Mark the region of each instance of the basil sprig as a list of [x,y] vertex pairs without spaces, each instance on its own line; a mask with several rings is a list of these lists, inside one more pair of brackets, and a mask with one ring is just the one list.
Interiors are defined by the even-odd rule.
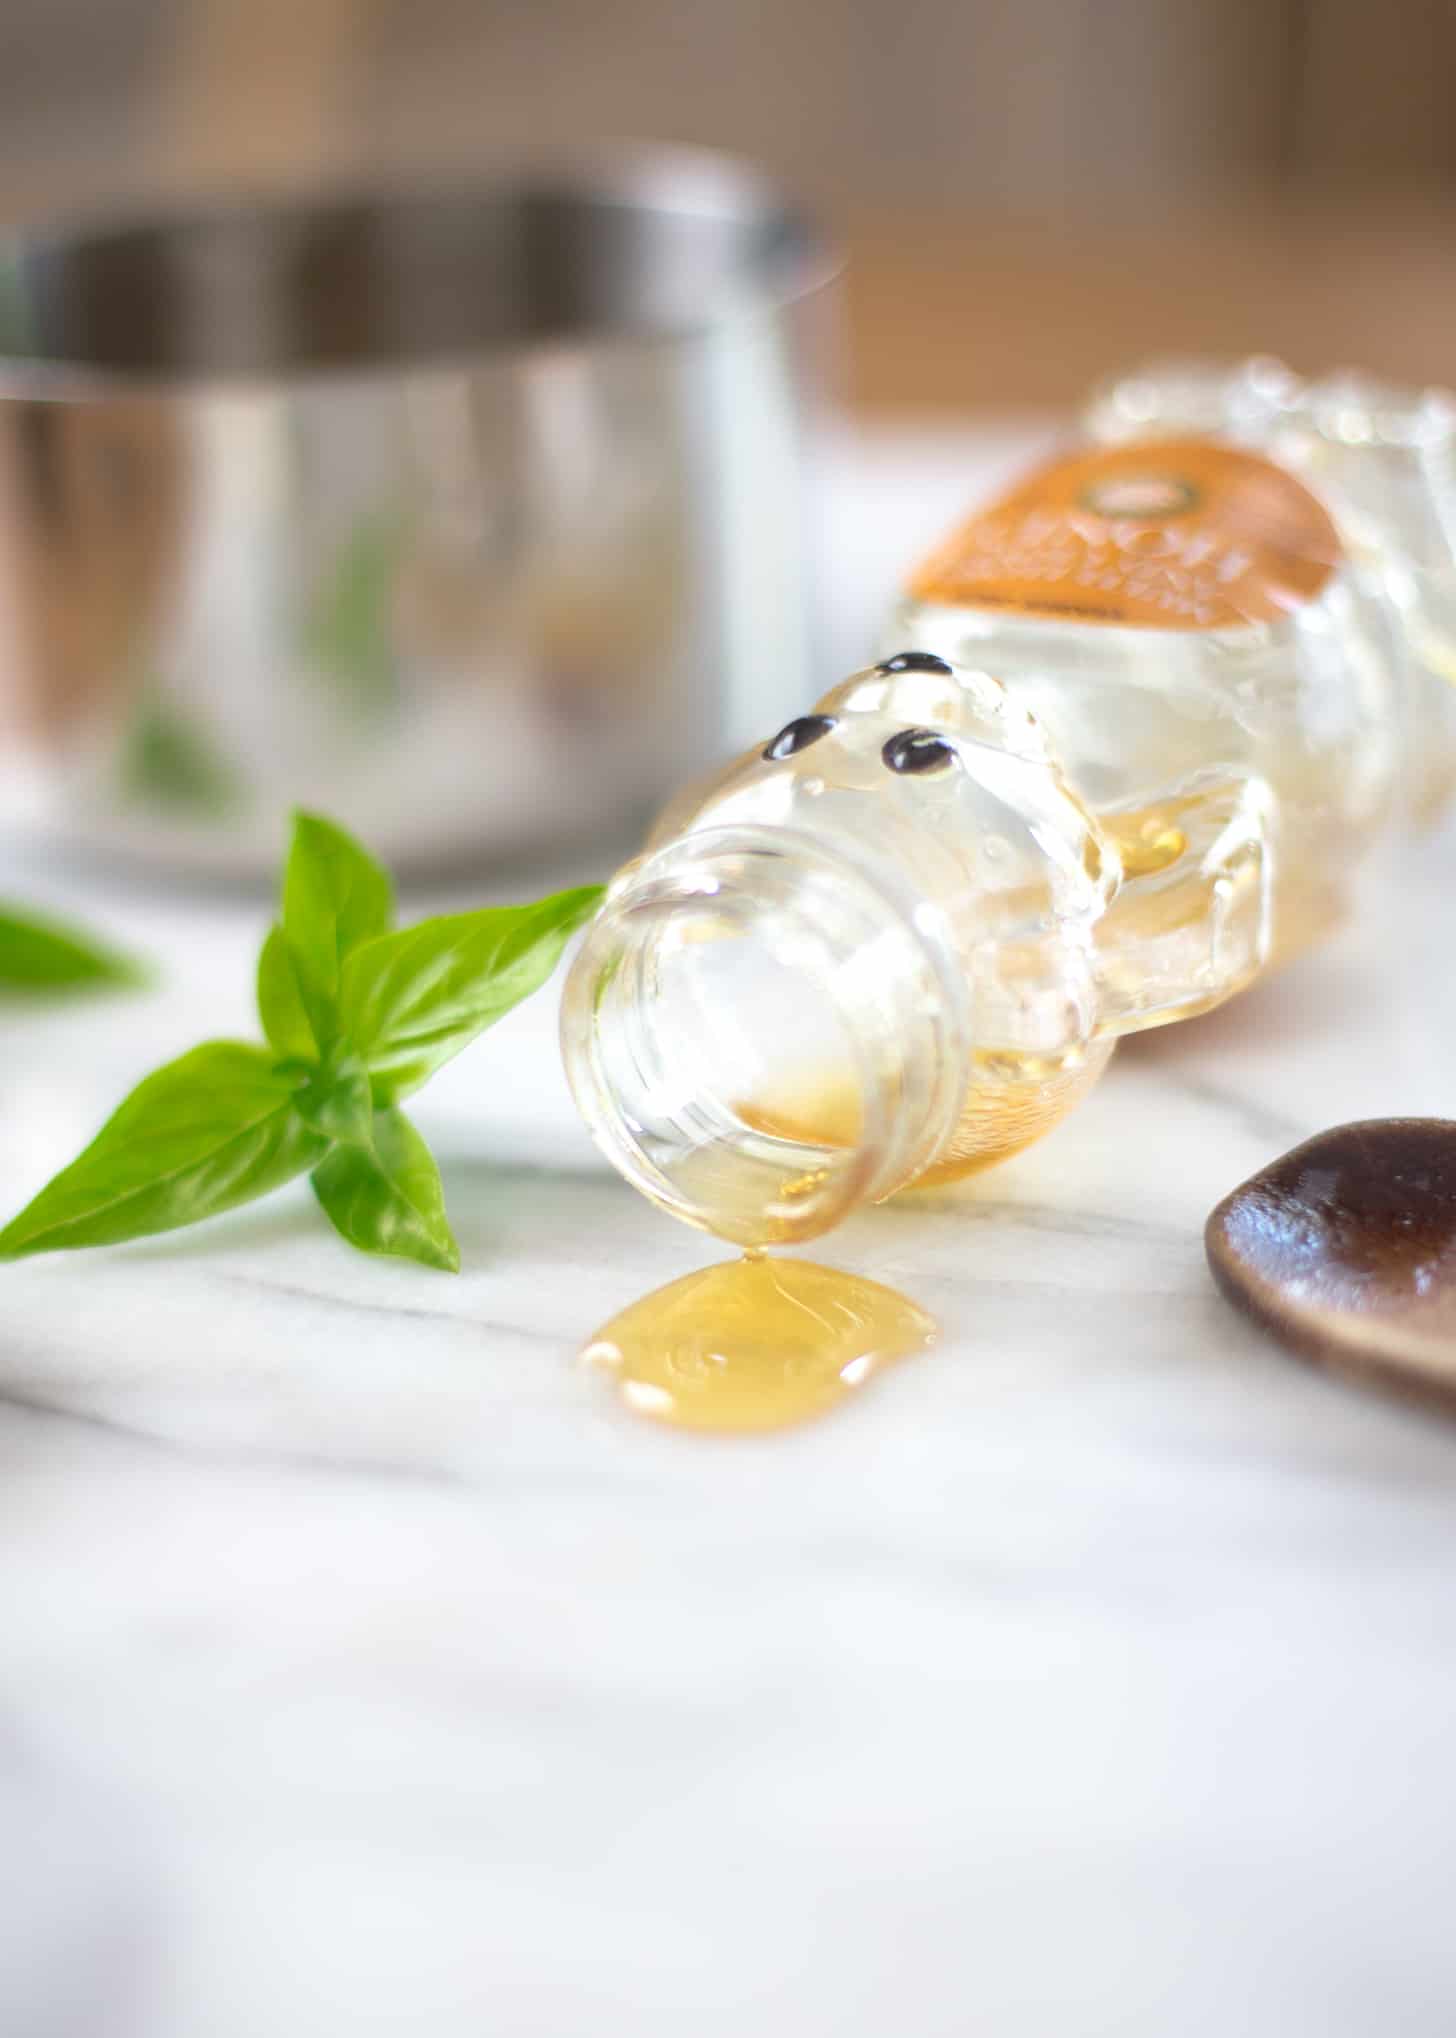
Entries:
[[12,906],[0,905],[0,992],[6,995],[69,992],[144,984],[147,975],[141,966],[80,930]]
[[435,1161],[398,1102],[550,976],[568,939],[596,911],[601,887],[570,889],[531,904],[443,916],[395,932],[393,891],[387,873],[345,832],[319,816],[297,815],[282,890],[282,914],[262,946],[257,975],[258,1006],[267,1046],[220,1040],[199,1046],[142,1081],[83,1152],[0,1233],[0,1257],[114,1243],[185,1226],[251,1201],[308,1170],[319,1202],[341,1237],[361,1250],[405,1257],[454,1272],[460,1264]]

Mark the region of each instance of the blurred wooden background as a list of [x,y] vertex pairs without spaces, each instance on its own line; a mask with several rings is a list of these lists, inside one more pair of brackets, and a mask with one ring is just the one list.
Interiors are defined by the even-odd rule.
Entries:
[[873,406],[1062,401],[1092,372],[1150,348],[1283,349],[1309,367],[1352,358],[1419,379],[1456,378],[1456,141],[1456,4],[1451,0],[986,0],[193,0],[6,0],[0,22],[0,189],[11,214],[145,195],[466,164],[519,145],[623,134],[725,146],[755,157],[827,212],[856,258],[850,287],[857,394]]

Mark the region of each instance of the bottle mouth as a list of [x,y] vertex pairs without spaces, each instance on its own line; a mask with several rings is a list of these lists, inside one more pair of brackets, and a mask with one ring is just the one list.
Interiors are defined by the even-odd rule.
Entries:
[[598,1145],[623,1177],[670,1214],[742,1246],[790,1243],[822,1234],[863,1202],[878,1200],[924,1169],[955,1127],[969,1068],[967,995],[940,909],[851,848],[787,830],[744,827],[701,830],[680,839],[618,876],[571,969],[562,1003],[562,1052],[577,1104]]

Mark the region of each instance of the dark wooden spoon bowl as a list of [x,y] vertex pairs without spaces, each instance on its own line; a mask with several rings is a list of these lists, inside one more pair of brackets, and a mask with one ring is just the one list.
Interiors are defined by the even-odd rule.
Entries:
[[1328,1369],[1456,1409],[1456,1121],[1411,1118],[1362,1121],[1323,1132],[1262,1169],[1223,1200],[1207,1220],[1205,1243],[1210,1268],[1224,1295],[1290,1348]]

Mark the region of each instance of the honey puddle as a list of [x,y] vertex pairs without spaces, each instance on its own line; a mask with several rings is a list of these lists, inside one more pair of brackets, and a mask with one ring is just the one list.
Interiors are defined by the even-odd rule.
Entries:
[[627,1407],[670,1425],[706,1432],[753,1432],[780,1428],[820,1415],[854,1393],[887,1364],[930,1347],[936,1335],[935,1320],[908,1299],[873,1281],[805,1261],[752,1255],[692,1273],[641,1299],[609,1322],[582,1351],[583,1362],[610,1375]]

